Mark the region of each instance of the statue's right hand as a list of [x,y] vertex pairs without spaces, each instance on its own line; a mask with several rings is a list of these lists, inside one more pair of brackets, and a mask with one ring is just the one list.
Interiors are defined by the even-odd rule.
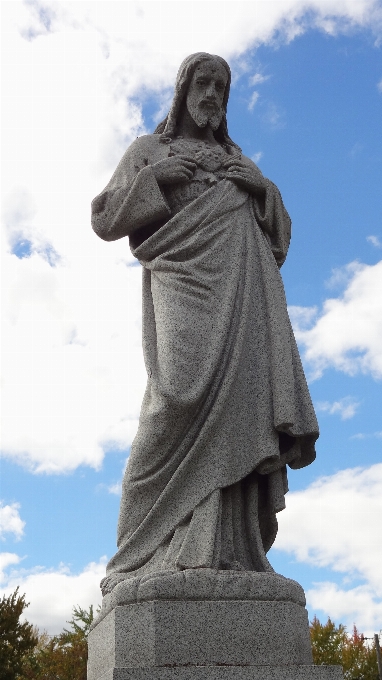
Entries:
[[158,184],[174,184],[190,180],[194,173],[197,166],[196,162],[192,156],[183,154],[184,155],[178,155],[170,156],[152,165],[153,172]]

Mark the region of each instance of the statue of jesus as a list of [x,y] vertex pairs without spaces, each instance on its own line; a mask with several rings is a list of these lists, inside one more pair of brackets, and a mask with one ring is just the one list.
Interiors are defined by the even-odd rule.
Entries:
[[137,582],[154,574],[172,574],[189,569],[222,572],[274,572],[266,556],[277,534],[276,513],[283,509],[287,483],[286,464],[296,470],[314,461],[318,427],[287,310],[280,268],[285,259],[290,241],[290,221],[278,190],[229,137],[226,116],[231,76],[227,61],[215,55],[196,53],[185,59],[179,68],[171,110],[153,134],[139,137],[125,153],[108,185],[92,202],[92,225],[96,233],[106,241],[129,237],[131,251],[143,267],[143,349],[148,378],[136,437],[133,442],[123,482],[118,532],[118,550],[110,561],[102,585],[103,595],[110,593],[122,581]]

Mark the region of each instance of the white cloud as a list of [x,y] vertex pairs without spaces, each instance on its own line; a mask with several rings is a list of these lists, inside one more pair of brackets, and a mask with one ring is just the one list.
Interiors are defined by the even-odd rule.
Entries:
[[267,81],[270,77],[269,75],[265,76],[260,73],[255,74],[249,78],[249,86],[253,86],[253,87],[257,85]]
[[158,99],[158,109],[152,117],[155,126],[161,122],[165,117],[170,109],[173,97],[173,89],[171,88],[159,94]]
[[312,307],[292,306],[288,306],[288,310],[290,318],[296,333],[304,331],[314,323],[316,317],[318,312],[318,308],[316,306]]
[[380,629],[382,616],[382,601],[380,598],[380,592],[368,585],[364,585],[346,589],[340,587],[336,584],[331,582],[321,582],[323,583],[314,584],[313,588],[306,590],[306,596],[308,607],[315,612],[322,611],[326,616],[330,616],[334,621],[344,623],[344,621],[350,630],[352,625],[356,624],[359,631],[364,633],[368,637],[372,637],[376,631]]
[[28,257],[33,253],[37,253],[51,265],[54,266],[60,262],[60,256],[49,242],[44,234],[34,222],[37,214],[37,209],[32,196],[25,187],[20,186],[16,186],[4,197],[2,214],[5,231],[10,251],[18,256],[19,258]]
[[[333,584],[319,583],[309,592],[309,602],[312,607],[321,609],[336,619],[346,614],[351,625],[353,621],[363,627],[372,628],[377,622],[381,607],[382,571],[380,567],[380,547],[382,543],[382,526],[380,519],[382,512],[382,463],[366,468],[356,468],[343,470],[331,476],[321,478],[304,490],[287,494],[287,509],[278,515],[279,530],[274,547],[294,556],[297,561],[319,567],[329,568],[350,578],[361,579],[364,583],[351,589],[343,590]],[[361,617],[362,605],[365,601],[370,603]],[[330,594],[337,593],[332,608]]]
[[[282,3],[225,3],[224,12],[216,12],[216,3],[188,3],[188,22],[172,3],[62,2],[31,2],[4,3],[2,14],[4,64],[3,101],[3,155],[7,169],[2,179],[5,203],[3,243],[4,311],[3,402],[4,406],[3,447],[7,455],[36,471],[63,472],[84,464],[99,468],[107,445],[128,448],[134,435],[145,382],[140,336],[140,271],[130,266],[132,260],[126,241],[104,244],[90,231],[90,200],[104,187],[127,145],[139,134],[145,133],[141,102],[155,94],[160,116],[165,112],[179,62],[192,51],[205,50],[224,55],[240,73],[247,73],[245,50],[281,37],[285,42],[314,25],[325,31],[323,20],[327,15],[338,32],[350,25],[376,27],[376,4],[370,0],[331,0],[324,5],[318,0],[302,5],[299,0],[286,0]],[[269,117],[277,123],[274,110]]]
[[282,129],[285,125],[284,117],[284,113],[272,102],[268,102],[262,117],[265,123],[274,129]]
[[380,569],[379,548],[382,542],[382,524],[378,520],[382,511],[382,464],[377,464],[367,468],[355,468],[343,470],[331,476],[321,478],[304,490],[288,494],[287,499],[287,510],[278,516],[280,527],[275,547],[294,554],[297,559],[321,567],[329,567],[336,571],[361,576],[376,587],[382,587],[382,573]]
[[361,404],[351,397],[349,396],[341,399],[337,401],[331,403],[326,401],[324,402],[317,402],[315,405],[318,411],[326,412],[331,415],[335,414],[339,414],[342,420],[346,420],[352,418],[357,411],[360,405]]
[[263,153],[264,152],[260,151],[252,155],[251,160],[256,164],[258,164],[262,157],[263,157]]
[[378,91],[379,89],[379,92],[382,92],[382,79],[378,82],[377,87]]
[[[326,368],[333,367],[350,375],[361,372],[371,374],[375,379],[382,378],[382,260],[373,266],[360,263],[352,263],[344,268],[344,275],[349,279],[346,289],[340,297],[326,300],[320,313],[314,308],[289,307],[289,309],[297,340],[304,349],[303,357],[312,371],[313,377],[319,378]],[[310,322],[311,327],[307,328]]]
[[361,440],[369,438],[382,438],[382,431],[378,431],[380,432],[368,433],[358,433],[350,437],[350,439],[359,439]]
[[4,258],[4,301],[5,313],[4,332],[3,387],[4,393],[2,447],[5,454],[37,471],[57,472],[74,469],[81,464],[99,467],[106,447],[128,448],[136,431],[145,378],[141,346],[141,268],[128,266],[128,257],[123,261],[114,248],[102,242],[105,251],[97,258],[89,227],[85,224],[89,232],[87,253],[80,241],[77,256],[71,256],[66,265],[53,268],[37,254],[21,261],[11,254]]
[[354,276],[359,272],[362,267],[359,261],[353,261],[344,266],[332,269],[331,275],[325,282],[325,286],[329,289],[343,289],[348,286]]
[[382,243],[378,237],[374,235],[369,235],[366,240],[370,243],[375,247],[380,248],[382,247]]
[[117,482],[113,484],[109,486],[108,485],[108,489],[109,493],[120,496],[122,491],[122,484],[121,482]]
[[[73,606],[79,605],[87,610],[92,603],[95,610],[102,600],[99,584],[105,573],[106,558],[101,558],[98,563],[93,562],[89,564],[78,574],[73,574],[67,566],[61,565],[57,570],[47,570],[40,567],[30,571],[22,570],[14,570],[8,575],[3,574],[2,591],[8,596],[18,586],[21,594],[25,593],[26,599],[30,604],[26,613],[26,617],[29,622],[52,635],[59,633],[66,626],[66,622],[71,619]],[[12,563],[10,559],[5,563],[4,568]]]
[[248,110],[252,111],[258,100],[260,95],[259,94],[257,91],[254,91],[251,96],[248,105]]
[[5,572],[8,567],[12,565],[18,564],[22,559],[15,553],[4,552],[0,554],[0,583],[2,583],[6,577],[6,573]]
[[12,533],[18,541],[23,536],[25,523],[20,517],[19,513],[20,503],[13,503],[9,505],[4,505],[0,500],[0,539],[4,539],[6,533]]

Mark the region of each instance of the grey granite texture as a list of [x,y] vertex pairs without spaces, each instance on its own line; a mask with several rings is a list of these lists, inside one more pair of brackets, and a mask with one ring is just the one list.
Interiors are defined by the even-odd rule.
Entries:
[[266,555],[277,533],[276,513],[283,509],[287,483],[286,463],[297,469],[314,461],[318,427],[288,315],[280,269],[288,251],[291,223],[278,190],[228,136],[226,113],[230,82],[230,68],[222,58],[200,53],[188,57],[179,68],[171,110],[154,134],[139,137],[125,153],[108,185],[92,203],[92,224],[96,233],[106,241],[129,237],[131,251],[143,267],[143,347],[148,378],[137,434],[133,443],[123,482],[116,555],[110,560],[102,589],[105,596],[121,581],[150,574],[203,568],[243,572],[273,572]]
[[229,667],[200,667],[153,668],[131,669],[118,669],[110,670],[98,680],[343,680],[342,668],[336,666],[294,666],[288,668],[284,666],[242,667],[235,666]]
[[135,678],[163,680],[173,678],[207,678],[219,680],[225,678],[255,678],[281,680],[329,680],[343,677],[340,667],[313,667],[306,610],[300,605],[289,602],[267,601],[157,601],[117,607],[89,634],[89,661],[88,680],[108,680],[112,678]]
[[237,601],[155,601],[117,607],[89,634],[89,665],[88,680],[96,680],[112,668],[136,668],[186,666],[220,666],[307,665],[312,663],[312,658],[306,609],[300,605],[289,602],[265,601]]
[[226,113],[231,76],[228,64],[220,57],[199,52],[185,59],[179,70],[170,112],[153,134],[140,137],[126,151],[107,187],[92,202],[92,227],[105,242],[128,237],[131,251],[143,267],[143,349],[148,378],[136,437],[133,442],[123,482],[117,540],[118,550],[107,566],[107,574],[101,585],[104,597],[102,610],[89,636],[88,680],[194,678],[328,679],[341,677],[336,669],[313,668],[304,593],[297,583],[275,574],[266,556],[277,534],[276,513],[284,509],[287,486],[287,465],[296,470],[314,461],[318,427],[287,310],[280,270],[289,248],[291,222],[277,188],[228,136]]
[[124,580],[117,584],[113,591],[103,598],[102,608],[92,627],[96,627],[101,620],[116,607],[132,603],[157,600],[235,600],[280,601],[289,602],[304,606],[306,602],[304,592],[300,585],[295,581],[274,573],[228,571],[220,571],[209,569],[196,569],[173,572],[152,573],[142,577],[134,577]]

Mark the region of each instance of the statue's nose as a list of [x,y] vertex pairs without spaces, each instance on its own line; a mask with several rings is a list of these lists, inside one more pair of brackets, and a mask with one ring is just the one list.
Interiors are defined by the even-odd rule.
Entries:
[[206,90],[206,98],[212,100],[216,98],[216,90],[214,85],[213,83],[209,85]]

